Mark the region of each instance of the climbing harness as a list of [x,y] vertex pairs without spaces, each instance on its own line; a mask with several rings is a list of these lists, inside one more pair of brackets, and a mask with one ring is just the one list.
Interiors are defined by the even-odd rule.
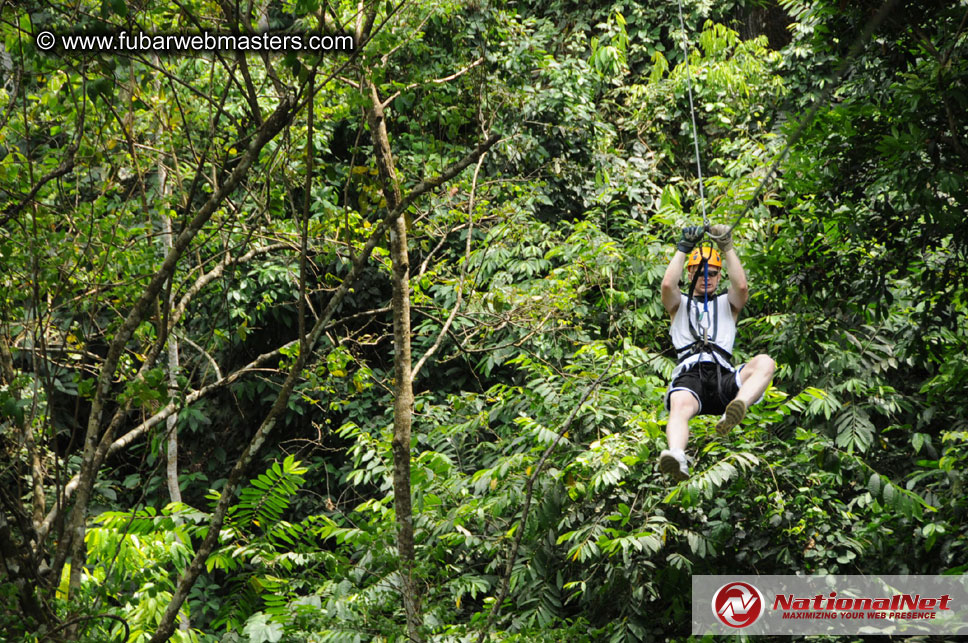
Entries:
[[[713,338],[717,335],[719,307],[714,306],[712,320],[709,317],[709,296],[707,291],[703,293],[703,310],[694,325],[691,308],[695,303],[694,291],[701,273],[707,285],[709,281],[709,268],[710,264],[721,270],[722,266],[722,261],[718,253],[710,245],[696,249],[692,252],[688,260],[688,266],[699,266],[691,282],[687,296],[687,321],[690,332],[694,339],[693,343],[679,352],[690,350],[689,354],[680,355],[680,362],[700,351],[709,352],[716,350],[729,361],[732,355],[714,343],[709,343],[709,331],[711,322]],[[716,349],[709,348],[711,345]]]
[[[701,274],[708,285],[709,281],[709,263],[718,263],[717,268],[721,269],[721,262],[712,247],[702,247],[690,256],[690,265],[696,265],[695,258],[698,253],[699,266],[692,279],[687,293],[686,314],[687,325],[694,341],[683,348],[677,350],[677,361],[681,363],[696,355],[700,356],[695,365],[699,375],[700,398],[702,395],[703,369],[706,362],[701,355],[708,354],[713,358],[711,364],[716,370],[716,394],[722,399],[722,375],[719,362],[714,358],[717,354],[732,366],[732,354],[710,339],[710,328],[712,338],[717,337],[719,320],[719,306],[714,304],[711,317],[709,311],[709,298],[708,287],[703,294],[703,311],[697,315],[693,314],[692,307],[698,305],[693,294]],[[708,249],[709,253],[703,252]]]

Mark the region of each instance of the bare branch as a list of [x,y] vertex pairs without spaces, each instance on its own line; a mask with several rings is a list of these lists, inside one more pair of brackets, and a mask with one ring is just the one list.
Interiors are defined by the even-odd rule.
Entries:
[[469,224],[465,248],[465,257],[461,267],[461,273],[456,300],[449,316],[437,337],[434,343],[418,361],[412,372],[412,378],[415,380],[419,372],[428,359],[434,355],[439,348],[444,337],[448,332],[460,308],[462,302],[468,262],[469,262],[472,243],[474,215],[474,199],[477,179],[485,157],[483,153],[478,159],[473,176],[471,187],[468,210],[468,218]]
[[410,30],[410,35],[381,56],[381,65],[385,67],[389,59],[394,53],[412,41],[420,32],[433,14],[431,10],[416,28]]
[[381,104],[384,109],[390,105],[394,99],[398,97],[401,93],[415,88],[427,83],[434,84],[442,84],[448,82],[457,78],[464,74],[484,61],[483,57],[476,60],[466,67],[446,77],[424,81],[421,83],[412,83],[394,93]]
[[202,347],[187,337],[180,337],[180,339],[188,344],[203,356],[211,365],[215,373],[217,381],[223,379],[222,373],[216,360]]
[[67,158],[64,159],[59,166],[42,177],[32,188],[29,192],[20,199],[15,205],[11,206],[5,211],[3,216],[0,220],[0,226],[3,226],[9,220],[19,214],[28,203],[32,202],[37,193],[49,182],[67,174],[73,170],[75,163],[75,155],[78,148],[77,144],[71,144],[66,150]]
[[245,85],[246,91],[244,92],[250,107],[253,117],[259,126],[262,122],[262,117],[261,110],[258,103],[258,96],[250,75],[245,54],[240,50],[236,50],[235,54],[238,62],[239,68],[242,74]]
[[355,42],[362,42],[370,36],[377,12],[377,1],[371,0],[370,4],[364,11],[364,5],[363,0],[360,0],[358,4],[355,37]]

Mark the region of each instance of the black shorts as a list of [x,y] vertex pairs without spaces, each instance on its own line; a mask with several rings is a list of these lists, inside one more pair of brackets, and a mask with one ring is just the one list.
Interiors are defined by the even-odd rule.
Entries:
[[672,393],[678,390],[685,390],[693,394],[699,404],[698,415],[721,415],[725,410],[726,405],[734,399],[739,390],[741,382],[739,373],[743,366],[736,370],[729,369],[717,363],[709,362],[699,362],[679,374],[671,384],[666,395],[665,402],[666,409],[669,410],[669,399]]

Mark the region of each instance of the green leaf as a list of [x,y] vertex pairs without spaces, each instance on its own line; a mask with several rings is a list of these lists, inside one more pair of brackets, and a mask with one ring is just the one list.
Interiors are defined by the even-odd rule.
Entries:
[[283,625],[269,621],[269,616],[262,612],[258,612],[250,617],[247,621],[242,633],[248,638],[249,643],[276,643],[282,639],[284,631]]
[[912,437],[912,446],[914,447],[915,453],[920,453],[921,450],[925,442],[926,435],[922,433],[914,433]]
[[895,487],[891,483],[886,483],[883,489],[883,498],[885,505],[890,507],[894,507],[898,495]]
[[871,475],[871,476],[868,482],[868,489],[874,498],[878,498],[880,496],[881,486],[881,478],[879,474],[875,473]]

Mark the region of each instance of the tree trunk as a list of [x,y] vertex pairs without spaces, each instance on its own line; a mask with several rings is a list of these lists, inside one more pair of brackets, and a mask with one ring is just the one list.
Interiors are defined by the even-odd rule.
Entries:
[[[401,592],[407,620],[408,635],[411,641],[419,641],[419,603],[413,576],[415,555],[410,476],[410,448],[413,402],[410,329],[409,270],[405,213],[401,210],[390,224],[390,253],[392,264],[392,307],[394,340],[394,367],[395,379],[393,435],[392,442],[394,503],[398,532],[397,537],[400,562]],[[383,109],[375,85],[370,81],[369,86],[372,104],[367,116],[380,174],[383,181],[383,192],[390,210],[396,210],[402,200],[386,129]]]
[[[5,511],[0,511],[0,578],[10,587],[15,589],[22,612],[40,624],[48,625],[53,617],[38,600],[37,589],[39,578],[37,566],[33,562],[28,543],[16,542],[7,519]],[[35,438],[32,417],[19,420],[25,447],[30,457],[33,480],[33,504],[31,512],[34,530],[43,519],[45,500],[43,485],[43,468],[40,451],[41,446]],[[0,330],[0,385],[5,386],[13,398],[19,402],[20,396],[15,381],[16,375],[13,365],[13,358],[5,335]],[[17,511],[24,515],[22,500],[17,498]]]
[[[166,420],[167,431],[166,468],[166,476],[168,489],[171,502],[182,502],[178,476],[178,448],[177,413],[172,413]],[[172,331],[168,336],[168,388],[169,396],[173,399],[178,393],[177,373],[179,368],[179,347],[177,338]],[[172,229],[170,217],[164,212],[162,218],[162,237],[166,256],[172,250]],[[161,193],[163,198],[168,195],[167,172],[163,165],[159,162],[158,175]],[[174,298],[173,285],[173,280],[169,280],[169,286],[168,309],[173,309],[176,303]]]
[[[166,421],[167,446],[166,451],[166,477],[169,496],[172,503],[181,503],[182,499],[179,482],[177,412],[169,415]],[[179,392],[177,376],[179,368],[179,346],[177,337],[172,328],[168,335],[168,391],[170,399],[175,399]],[[172,221],[162,205],[162,236],[165,256],[171,251],[173,242]],[[163,205],[170,192],[170,187],[167,181],[167,171],[163,163],[158,162],[158,179]],[[174,276],[169,280],[167,313],[163,320],[167,323],[176,305],[174,289]],[[190,632],[191,626],[187,613],[178,624],[182,632]]]

